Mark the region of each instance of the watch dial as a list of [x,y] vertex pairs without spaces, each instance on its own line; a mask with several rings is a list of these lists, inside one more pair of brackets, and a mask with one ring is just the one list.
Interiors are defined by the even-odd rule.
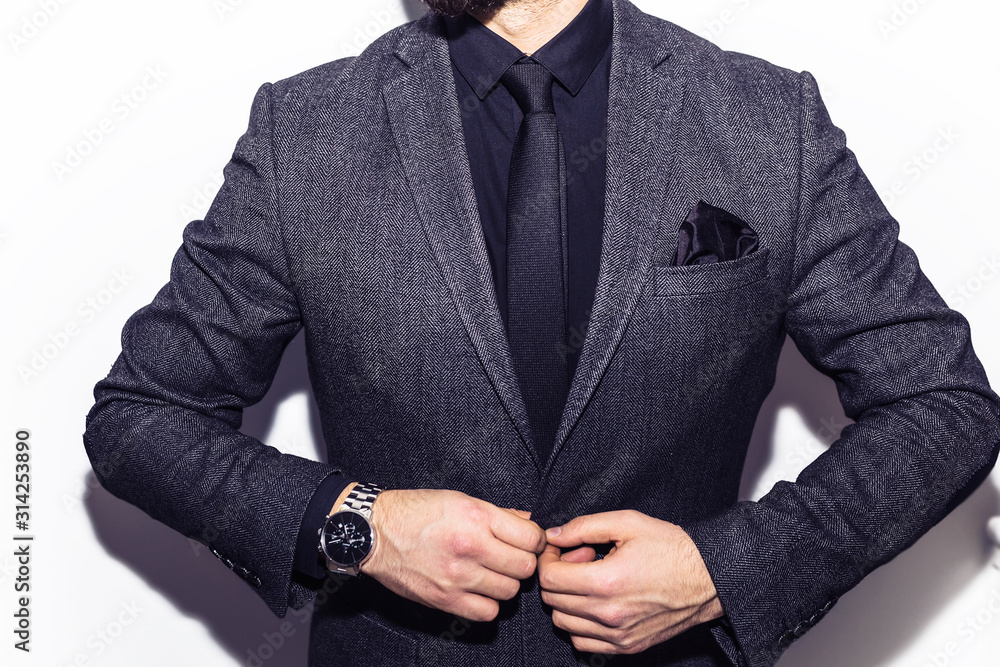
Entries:
[[326,555],[335,562],[344,566],[356,565],[365,558],[372,548],[372,531],[369,523],[362,515],[356,512],[344,512],[335,513],[327,522],[324,529],[324,537],[323,544]]

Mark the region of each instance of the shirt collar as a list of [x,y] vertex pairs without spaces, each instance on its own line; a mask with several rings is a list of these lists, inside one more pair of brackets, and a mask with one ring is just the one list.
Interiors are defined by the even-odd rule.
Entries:
[[[612,5],[610,0],[589,0],[568,25],[532,54],[532,58],[546,66],[565,89],[575,96],[602,58],[612,39]],[[509,66],[524,55],[519,49],[486,27],[477,19],[466,13],[456,17],[444,17],[452,61],[482,101],[497,84],[500,77]]]

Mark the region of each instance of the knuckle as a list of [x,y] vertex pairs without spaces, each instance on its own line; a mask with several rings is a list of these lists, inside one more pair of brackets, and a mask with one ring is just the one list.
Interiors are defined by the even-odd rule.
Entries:
[[457,582],[462,580],[466,571],[464,564],[458,560],[448,559],[443,566],[443,571],[445,576],[449,582]]
[[480,608],[472,612],[473,616],[469,618],[472,620],[482,622],[486,622],[494,620],[499,613],[499,604],[493,600],[488,600]]
[[634,526],[641,521],[643,514],[635,509],[627,509],[621,511],[620,520],[623,525],[630,526]]
[[600,612],[598,616],[602,624],[612,628],[620,628],[626,623],[627,617],[627,613],[624,607],[618,604],[613,604],[607,606]]
[[521,579],[526,579],[530,577],[534,574],[537,564],[537,558],[528,558],[522,563],[521,570]]
[[645,645],[634,638],[628,638],[619,645],[623,654],[635,654],[645,650]]
[[539,542],[538,535],[532,528],[526,526],[524,527],[519,527],[517,534],[517,545],[523,550],[528,551],[533,550],[537,547]]
[[443,609],[451,606],[453,601],[452,596],[446,589],[435,586],[425,593],[426,600],[434,607]]
[[537,541],[533,550],[536,554],[543,552],[548,544],[546,534],[543,530],[539,529]]
[[449,535],[447,539],[447,548],[449,552],[455,556],[462,557],[469,557],[473,556],[477,546],[475,541],[472,536],[461,532],[456,532]]
[[473,523],[485,523],[488,519],[489,514],[484,503],[479,502],[472,498],[468,498],[462,504],[460,508],[462,515],[469,521]]
[[617,596],[624,590],[624,581],[622,575],[616,572],[607,573],[595,583],[595,588],[600,596],[612,598]]
[[506,579],[501,587],[500,595],[500,599],[509,600],[517,596],[520,590],[520,585],[519,581],[512,579]]
[[534,545],[536,551],[542,550],[547,544],[547,537],[545,531],[538,525],[532,522],[530,537],[527,543]]
[[555,588],[555,582],[550,568],[543,567],[538,569],[538,577],[540,588],[551,590]]

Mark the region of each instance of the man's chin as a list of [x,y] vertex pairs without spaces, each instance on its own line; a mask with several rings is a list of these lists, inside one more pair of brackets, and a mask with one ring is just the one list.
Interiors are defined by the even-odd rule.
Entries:
[[508,0],[421,0],[433,12],[447,16],[458,16],[470,10],[485,10],[492,9],[504,4]]

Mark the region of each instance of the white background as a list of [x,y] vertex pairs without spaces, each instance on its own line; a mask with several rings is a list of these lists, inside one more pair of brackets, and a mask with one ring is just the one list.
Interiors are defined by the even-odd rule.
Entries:
[[[121,325],[164,284],[185,223],[204,214],[247,118],[256,87],[360,50],[379,34],[423,13],[411,0],[328,2],[248,0],[175,0],[167,2],[5,0],[1,11],[4,151],[0,166],[0,278],[3,288],[2,418],[0,432],[0,542],[12,544],[14,430],[32,429],[32,654],[13,650],[14,548],[0,545],[0,662],[9,665],[245,665],[254,652],[268,665],[304,665],[308,628],[292,616],[293,632],[276,652],[265,648],[280,624],[247,586],[204,550],[96,487],[80,438],[94,383],[106,374],[119,351]],[[916,250],[925,272],[948,301],[971,321],[976,351],[995,381],[1000,367],[997,195],[997,52],[994,47],[1000,11],[995,3],[969,0],[842,0],[836,3],[795,0],[644,1],[639,6],[722,44],[817,76],[834,121],[847,132],[849,144],[902,227],[901,238]],[[1000,511],[996,473],[973,497],[911,549],[847,594],[820,624],[787,653],[781,666],[852,666],[996,665],[1000,642],[1000,571],[991,568],[985,522]],[[778,478],[790,479],[835,436],[845,422],[832,383],[786,346],[776,388],[759,418],[744,485],[744,497],[758,498]],[[247,413],[244,430],[284,450],[315,458],[316,413],[308,395],[301,341],[291,345],[270,395]],[[69,171],[57,167],[76,146],[95,144]]]

